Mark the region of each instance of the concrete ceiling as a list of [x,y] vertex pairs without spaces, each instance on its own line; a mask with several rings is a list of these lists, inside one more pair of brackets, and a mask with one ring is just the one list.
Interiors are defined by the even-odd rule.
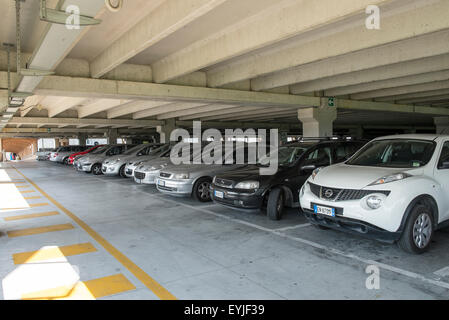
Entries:
[[[449,116],[449,2],[445,0],[322,0],[150,0],[125,0],[122,10],[114,14],[104,7],[93,12],[102,21],[101,25],[83,29],[78,37],[71,37],[69,31],[63,31],[59,37],[71,38],[70,49],[60,53],[55,61],[48,61],[48,70],[55,70],[57,75],[41,78],[30,88],[35,93],[14,116],[6,128],[57,128],[62,130],[120,128],[146,128],[163,125],[166,120],[174,118],[181,123],[194,120],[229,123],[269,123],[273,119],[281,123],[298,123],[297,108],[317,107],[323,102],[322,97],[336,97],[339,114],[336,125],[395,125],[432,126],[434,116]],[[49,36],[46,23],[39,21],[39,2],[28,0],[22,6],[22,30],[24,61],[31,61],[42,45],[60,47],[54,34]],[[2,15],[0,22],[0,42],[15,42],[15,19],[14,0],[0,0]],[[377,4],[381,9],[381,30],[365,29],[366,5]],[[6,64],[5,53],[0,51],[0,97],[5,94]],[[58,0],[47,1],[49,7],[56,7]],[[54,119],[63,119],[58,126]],[[84,120],[97,119],[96,123]]]

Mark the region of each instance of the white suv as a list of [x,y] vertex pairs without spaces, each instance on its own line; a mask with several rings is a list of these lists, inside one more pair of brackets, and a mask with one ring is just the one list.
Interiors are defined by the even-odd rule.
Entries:
[[449,136],[427,135],[399,135],[375,139],[366,145],[345,163],[323,168],[316,169],[300,191],[300,203],[305,214],[311,223],[323,229],[330,228],[368,236],[386,242],[397,242],[401,248],[410,253],[422,253],[429,247],[434,231],[449,222]]

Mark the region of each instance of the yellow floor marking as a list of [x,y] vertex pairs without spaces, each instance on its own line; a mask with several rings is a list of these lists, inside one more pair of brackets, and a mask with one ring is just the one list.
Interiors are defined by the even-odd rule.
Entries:
[[74,226],[71,224],[60,224],[62,225],[57,225],[41,227],[25,229],[12,231],[7,232],[8,237],[12,238],[15,237],[26,236],[45,233],[52,232],[74,229]]
[[20,189],[24,188],[28,188],[31,186],[28,185],[24,185],[26,186],[16,186],[16,188]]
[[30,191],[22,191],[19,193],[24,194],[33,193],[36,191],[32,190],[28,190]]
[[22,300],[91,300],[100,298],[137,289],[123,274],[118,274],[111,276],[77,283],[73,288],[65,286],[22,295]]
[[24,197],[25,200],[29,200],[40,199],[43,197],[37,196],[33,196],[31,197]]
[[82,228],[106,250],[125,267],[149,289],[162,300],[174,300],[177,298],[166,289],[152,278],[132,261],[117,249],[88,225],[74,214],[46,193],[31,180],[24,175],[16,168],[14,169],[33,186],[37,190],[45,197],[74,221]]
[[5,182],[0,182],[0,184],[25,184],[28,182],[24,181],[3,181]]
[[44,217],[59,215],[59,213],[58,211],[54,211],[52,212],[48,212],[32,214],[21,215],[9,217],[4,218],[5,221],[13,221],[29,219]]
[[44,248],[37,251],[18,253],[13,255],[13,260],[16,265],[20,264],[33,263],[71,256],[94,252],[98,250],[90,243],[81,244],[59,247]]
[[33,208],[47,206],[50,204],[48,203],[38,203],[36,204],[29,204],[30,207]]

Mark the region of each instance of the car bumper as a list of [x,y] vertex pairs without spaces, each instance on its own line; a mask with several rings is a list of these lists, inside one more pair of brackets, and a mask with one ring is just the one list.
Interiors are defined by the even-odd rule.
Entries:
[[192,193],[194,181],[193,179],[183,180],[174,180],[157,178],[156,183],[157,189],[162,193],[180,197],[190,197]]
[[87,172],[91,172],[92,170],[92,164],[86,165],[78,163],[78,165],[76,167],[77,171]]
[[127,167],[129,166],[125,167],[125,176],[128,178],[134,178],[135,169],[137,168],[133,167]]
[[118,165],[102,165],[102,172],[104,175],[108,175],[112,176],[119,175],[120,167],[122,166]]
[[[139,184],[143,184],[154,185],[156,184],[156,180],[159,175],[159,171],[144,172],[134,171],[134,181]],[[136,178],[136,173],[138,174],[140,173],[142,178],[140,179],[138,175]]]
[[[251,193],[235,192],[237,191],[233,190],[222,188],[212,185],[210,190],[211,194],[211,198],[215,203],[226,206],[238,209],[249,210],[261,210],[263,203],[263,197],[262,193],[258,191]],[[223,193],[223,198],[216,195]]]
[[[374,238],[390,240],[395,238],[400,230],[401,225],[404,214],[411,200],[396,195],[394,191],[385,197],[381,207],[374,210],[369,208],[366,203],[367,196],[359,200],[331,201],[322,199],[311,192],[310,186],[306,183],[300,193],[300,203],[302,209],[310,219],[312,223],[323,225],[330,227],[356,232],[363,235],[372,234]],[[333,217],[315,213],[315,205],[335,209],[335,216]],[[354,229],[347,225],[355,225]]]

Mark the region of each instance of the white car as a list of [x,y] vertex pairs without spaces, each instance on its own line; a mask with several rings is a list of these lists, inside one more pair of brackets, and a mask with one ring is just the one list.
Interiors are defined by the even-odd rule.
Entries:
[[427,135],[400,135],[378,138],[366,145],[345,163],[323,168],[316,169],[300,191],[300,203],[304,213],[311,223],[323,229],[331,228],[368,236],[386,242],[397,242],[401,248],[410,253],[422,253],[429,247],[434,231],[447,225],[449,221],[449,136]]

